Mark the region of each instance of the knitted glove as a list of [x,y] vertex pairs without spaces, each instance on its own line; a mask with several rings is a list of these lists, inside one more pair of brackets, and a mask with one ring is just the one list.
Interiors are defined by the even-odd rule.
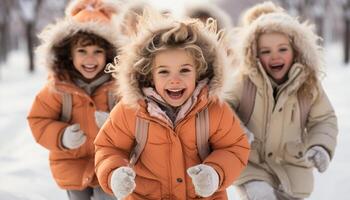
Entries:
[[254,140],[254,134],[242,123],[240,124],[242,129],[243,129],[243,131],[246,135],[248,139],[249,144],[251,144]]
[[95,120],[98,127],[101,128],[102,126],[108,118],[109,117],[109,113],[101,111],[95,111]]
[[64,147],[68,149],[75,149],[79,148],[82,144],[84,144],[86,140],[86,136],[82,130],[80,130],[80,125],[78,124],[74,124],[69,126],[64,130],[64,132],[61,140],[63,147]]
[[215,193],[217,191],[219,184],[219,177],[216,171],[210,166],[204,164],[200,164],[195,166],[194,166],[187,169],[187,173],[192,179],[193,184],[195,188],[196,194],[202,197],[208,197]]
[[330,162],[330,157],[328,153],[323,147],[319,146],[312,146],[306,153],[306,155],[309,161],[311,161],[318,170],[321,173],[325,171],[328,167]]
[[136,175],[132,168],[128,167],[120,167],[118,168],[112,172],[111,181],[111,188],[115,197],[119,200],[123,199],[127,196],[132,193],[136,186],[135,181],[135,177]]

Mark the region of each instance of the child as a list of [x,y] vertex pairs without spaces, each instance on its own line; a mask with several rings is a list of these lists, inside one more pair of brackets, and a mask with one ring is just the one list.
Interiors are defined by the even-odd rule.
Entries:
[[333,109],[320,83],[319,76],[322,64],[322,58],[318,38],[312,31],[311,27],[305,23],[301,23],[284,12],[282,8],[275,6],[271,1],[256,6],[247,11],[244,18],[246,26],[242,28],[242,51],[241,60],[243,64],[239,74],[239,78],[232,87],[230,102],[248,129],[254,136],[248,166],[235,183],[242,199],[300,199],[307,198],[313,190],[313,166],[320,172],[324,172],[327,168],[330,160],[334,155],[338,130],[336,117]]
[[[175,21],[171,16],[165,17],[158,13],[146,11],[140,22],[141,26],[136,37],[131,44],[124,48],[115,67],[119,89],[122,99],[113,110],[110,117],[104,125],[95,140],[96,150],[95,162],[97,175],[101,185],[106,192],[113,193],[119,199],[196,199],[204,197],[208,199],[227,199],[226,189],[238,176],[245,166],[249,152],[249,145],[245,136],[239,126],[239,122],[227,104],[221,100],[224,71],[226,60],[213,27],[205,26],[199,20]],[[200,159],[196,141],[196,114],[203,110],[207,110],[209,114],[209,142],[211,152],[206,158]],[[146,120],[148,124],[146,143],[140,156],[134,165],[130,165],[130,158],[135,143],[139,120]]]
[[115,32],[117,25],[114,16],[118,8],[116,3],[94,0],[87,0],[83,1],[72,1],[66,10],[67,17],[48,27],[41,33],[42,44],[38,47],[38,57],[44,60],[43,64],[50,69],[49,81],[36,97],[28,117],[28,121],[36,141],[50,151],[50,166],[54,179],[61,188],[66,190],[70,200],[111,199],[115,199],[104,193],[99,186],[94,170],[94,147],[93,143],[98,131],[108,116],[108,112],[112,108],[114,99],[109,94],[114,87],[114,82],[109,74],[103,73],[106,63],[113,62],[117,48]]

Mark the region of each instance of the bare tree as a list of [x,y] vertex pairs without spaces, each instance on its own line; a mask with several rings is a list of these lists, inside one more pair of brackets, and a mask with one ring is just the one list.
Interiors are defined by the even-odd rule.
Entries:
[[350,0],[346,0],[343,4],[344,16],[343,14],[344,20],[344,62],[345,64],[349,63],[350,55],[350,19]]
[[9,40],[8,23],[9,19],[8,19],[10,7],[11,7],[11,1],[9,0],[2,0],[2,2],[0,5],[0,63],[2,63],[6,61],[9,50],[8,42]]
[[19,11],[20,15],[25,27],[25,34],[27,46],[27,50],[29,61],[29,70],[30,72],[34,72],[34,46],[36,38],[35,37],[35,26],[37,22],[38,18],[38,13],[43,0],[17,0],[16,5]]

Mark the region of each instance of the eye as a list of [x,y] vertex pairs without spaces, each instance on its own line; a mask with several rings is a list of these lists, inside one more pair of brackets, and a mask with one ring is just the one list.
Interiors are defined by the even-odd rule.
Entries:
[[285,48],[280,48],[279,51],[281,52],[285,52],[289,50],[288,48],[284,47]]
[[81,48],[80,48],[76,50],[78,53],[86,53],[86,50]]
[[189,68],[183,68],[180,70],[181,73],[185,73],[193,71]]
[[97,49],[99,50],[95,50],[95,54],[103,54],[105,51],[102,49]]
[[262,52],[261,50],[259,54],[261,55],[265,55],[270,53],[270,50],[262,50]]
[[159,69],[158,74],[163,74],[164,75],[169,73],[169,71],[167,70],[160,70]]

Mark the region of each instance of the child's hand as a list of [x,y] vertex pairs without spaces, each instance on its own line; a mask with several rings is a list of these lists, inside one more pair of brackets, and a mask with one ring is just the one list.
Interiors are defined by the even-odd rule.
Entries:
[[196,194],[202,197],[208,197],[210,196],[217,191],[219,183],[219,177],[216,171],[211,167],[207,165],[203,164],[199,164],[199,165],[194,166],[187,169],[187,173],[192,179],[193,184],[195,188]]
[[101,111],[95,111],[95,120],[98,127],[101,128],[102,126],[108,118],[109,117],[109,113]]
[[80,125],[78,124],[74,124],[69,126],[65,129],[65,130],[62,137],[62,145],[66,148],[71,149],[75,149],[79,148],[82,144],[84,144],[86,140],[86,136],[82,130],[80,130]]
[[111,188],[115,197],[119,200],[123,199],[130,194],[134,190],[136,186],[135,181],[135,177],[136,175],[133,169],[129,167],[120,167],[112,172],[111,181]]
[[330,161],[330,157],[328,153],[323,147],[319,146],[313,146],[313,147],[309,149],[306,153],[306,156],[310,162],[312,162],[314,165],[318,170],[318,171],[322,173],[323,172],[328,168]]

